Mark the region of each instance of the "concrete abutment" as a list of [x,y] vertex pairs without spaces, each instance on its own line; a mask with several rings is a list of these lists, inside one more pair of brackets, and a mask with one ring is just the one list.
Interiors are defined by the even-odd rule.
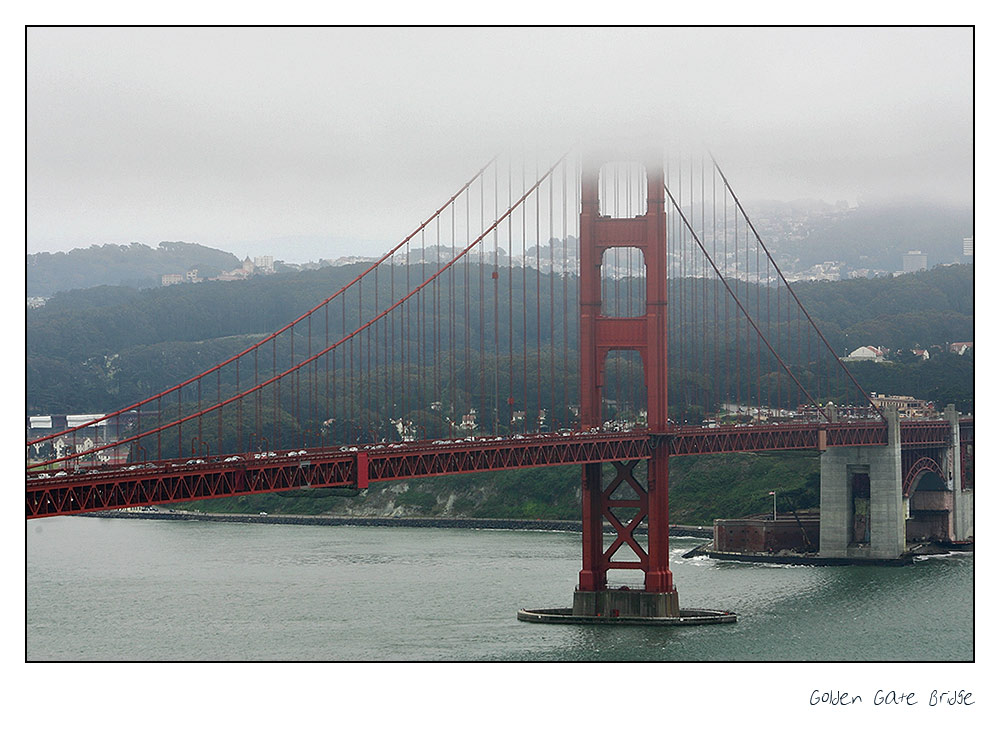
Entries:
[[931,538],[949,541],[969,541],[973,535],[973,490],[962,488],[961,447],[959,417],[953,405],[943,411],[950,428],[950,439],[945,446],[908,451],[907,465],[925,464],[926,473],[937,469],[944,484],[939,492],[928,488],[913,491],[920,477],[919,473],[908,483],[911,489],[903,489],[904,480],[911,472],[903,467],[899,415],[894,409],[887,410],[888,442],[885,446],[867,446],[827,448],[820,453],[820,527],[819,556],[826,558],[885,560],[898,558],[907,553],[907,520],[913,533],[920,534],[936,531]]
[[952,505],[951,530],[952,541],[967,541],[972,539],[974,534],[973,506],[973,490],[964,488],[961,464],[962,456],[959,417],[954,405],[949,405],[943,413],[950,426],[952,441],[946,453],[947,484],[953,495]]
[[905,551],[905,513],[903,502],[899,413],[887,411],[888,443],[884,446],[869,446],[828,448],[820,455],[820,538],[819,553],[821,557],[889,559],[900,557]]

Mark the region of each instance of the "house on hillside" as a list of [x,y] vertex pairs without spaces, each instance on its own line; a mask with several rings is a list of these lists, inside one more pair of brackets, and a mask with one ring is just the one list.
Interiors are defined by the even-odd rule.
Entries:
[[957,342],[948,344],[948,348],[949,352],[958,354],[963,356],[965,352],[973,349],[973,342],[969,342]]
[[846,361],[871,361],[880,362],[885,360],[886,351],[883,347],[865,346],[860,346],[843,359]]

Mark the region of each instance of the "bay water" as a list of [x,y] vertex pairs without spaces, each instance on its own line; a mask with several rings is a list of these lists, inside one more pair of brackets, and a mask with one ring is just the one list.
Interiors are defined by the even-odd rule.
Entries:
[[518,608],[570,607],[580,564],[580,533],[500,530],[321,526],[65,517],[26,521],[26,657],[27,661],[710,661],[973,661],[973,553],[923,558],[908,567],[812,567],[684,559],[681,555],[704,540],[672,538],[671,564],[682,608],[724,609],[740,616],[736,624],[689,627],[619,627],[525,623],[515,619]]

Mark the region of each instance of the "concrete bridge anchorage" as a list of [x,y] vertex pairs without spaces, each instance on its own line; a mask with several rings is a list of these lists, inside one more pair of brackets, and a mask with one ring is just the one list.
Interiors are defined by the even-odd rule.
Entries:
[[887,410],[888,440],[887,445],[827,448],[820,453],[820,558],[845,558],[883,560],[900,558],[908,551],[908,543],[922,540],[967,541],[973,538],[973,489],[963,486],[962,443],[958,414],[952,404],[943,412],[950,429],[950,437],[946,443],[902,444],[898,411]]

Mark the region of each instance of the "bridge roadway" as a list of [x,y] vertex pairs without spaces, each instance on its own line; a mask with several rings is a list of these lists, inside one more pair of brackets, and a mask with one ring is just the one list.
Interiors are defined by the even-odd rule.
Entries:
[[[887,426],[880,422],[846,422],[837,424],[795,423],[713,428],[681,425],[660,436],[643,431],[623,432],[588,431],[364,445],[235,454],[227,456],[141,462],[126,465],[29,472],[26,479],[26,519],[251,494],[313,488],[348,487],[366,488],[370,483],[455,474],[649,458],[654,444],[669,443],[671,456],[769,450],[824,449],[828,447],[887,444]],[[901,422],[901,441],[904,448],[941,446],[949,443],[950,431],[947,422],[933,420]],[[960,421],[962,441],[972,442],[974,426],[971,417]]]

